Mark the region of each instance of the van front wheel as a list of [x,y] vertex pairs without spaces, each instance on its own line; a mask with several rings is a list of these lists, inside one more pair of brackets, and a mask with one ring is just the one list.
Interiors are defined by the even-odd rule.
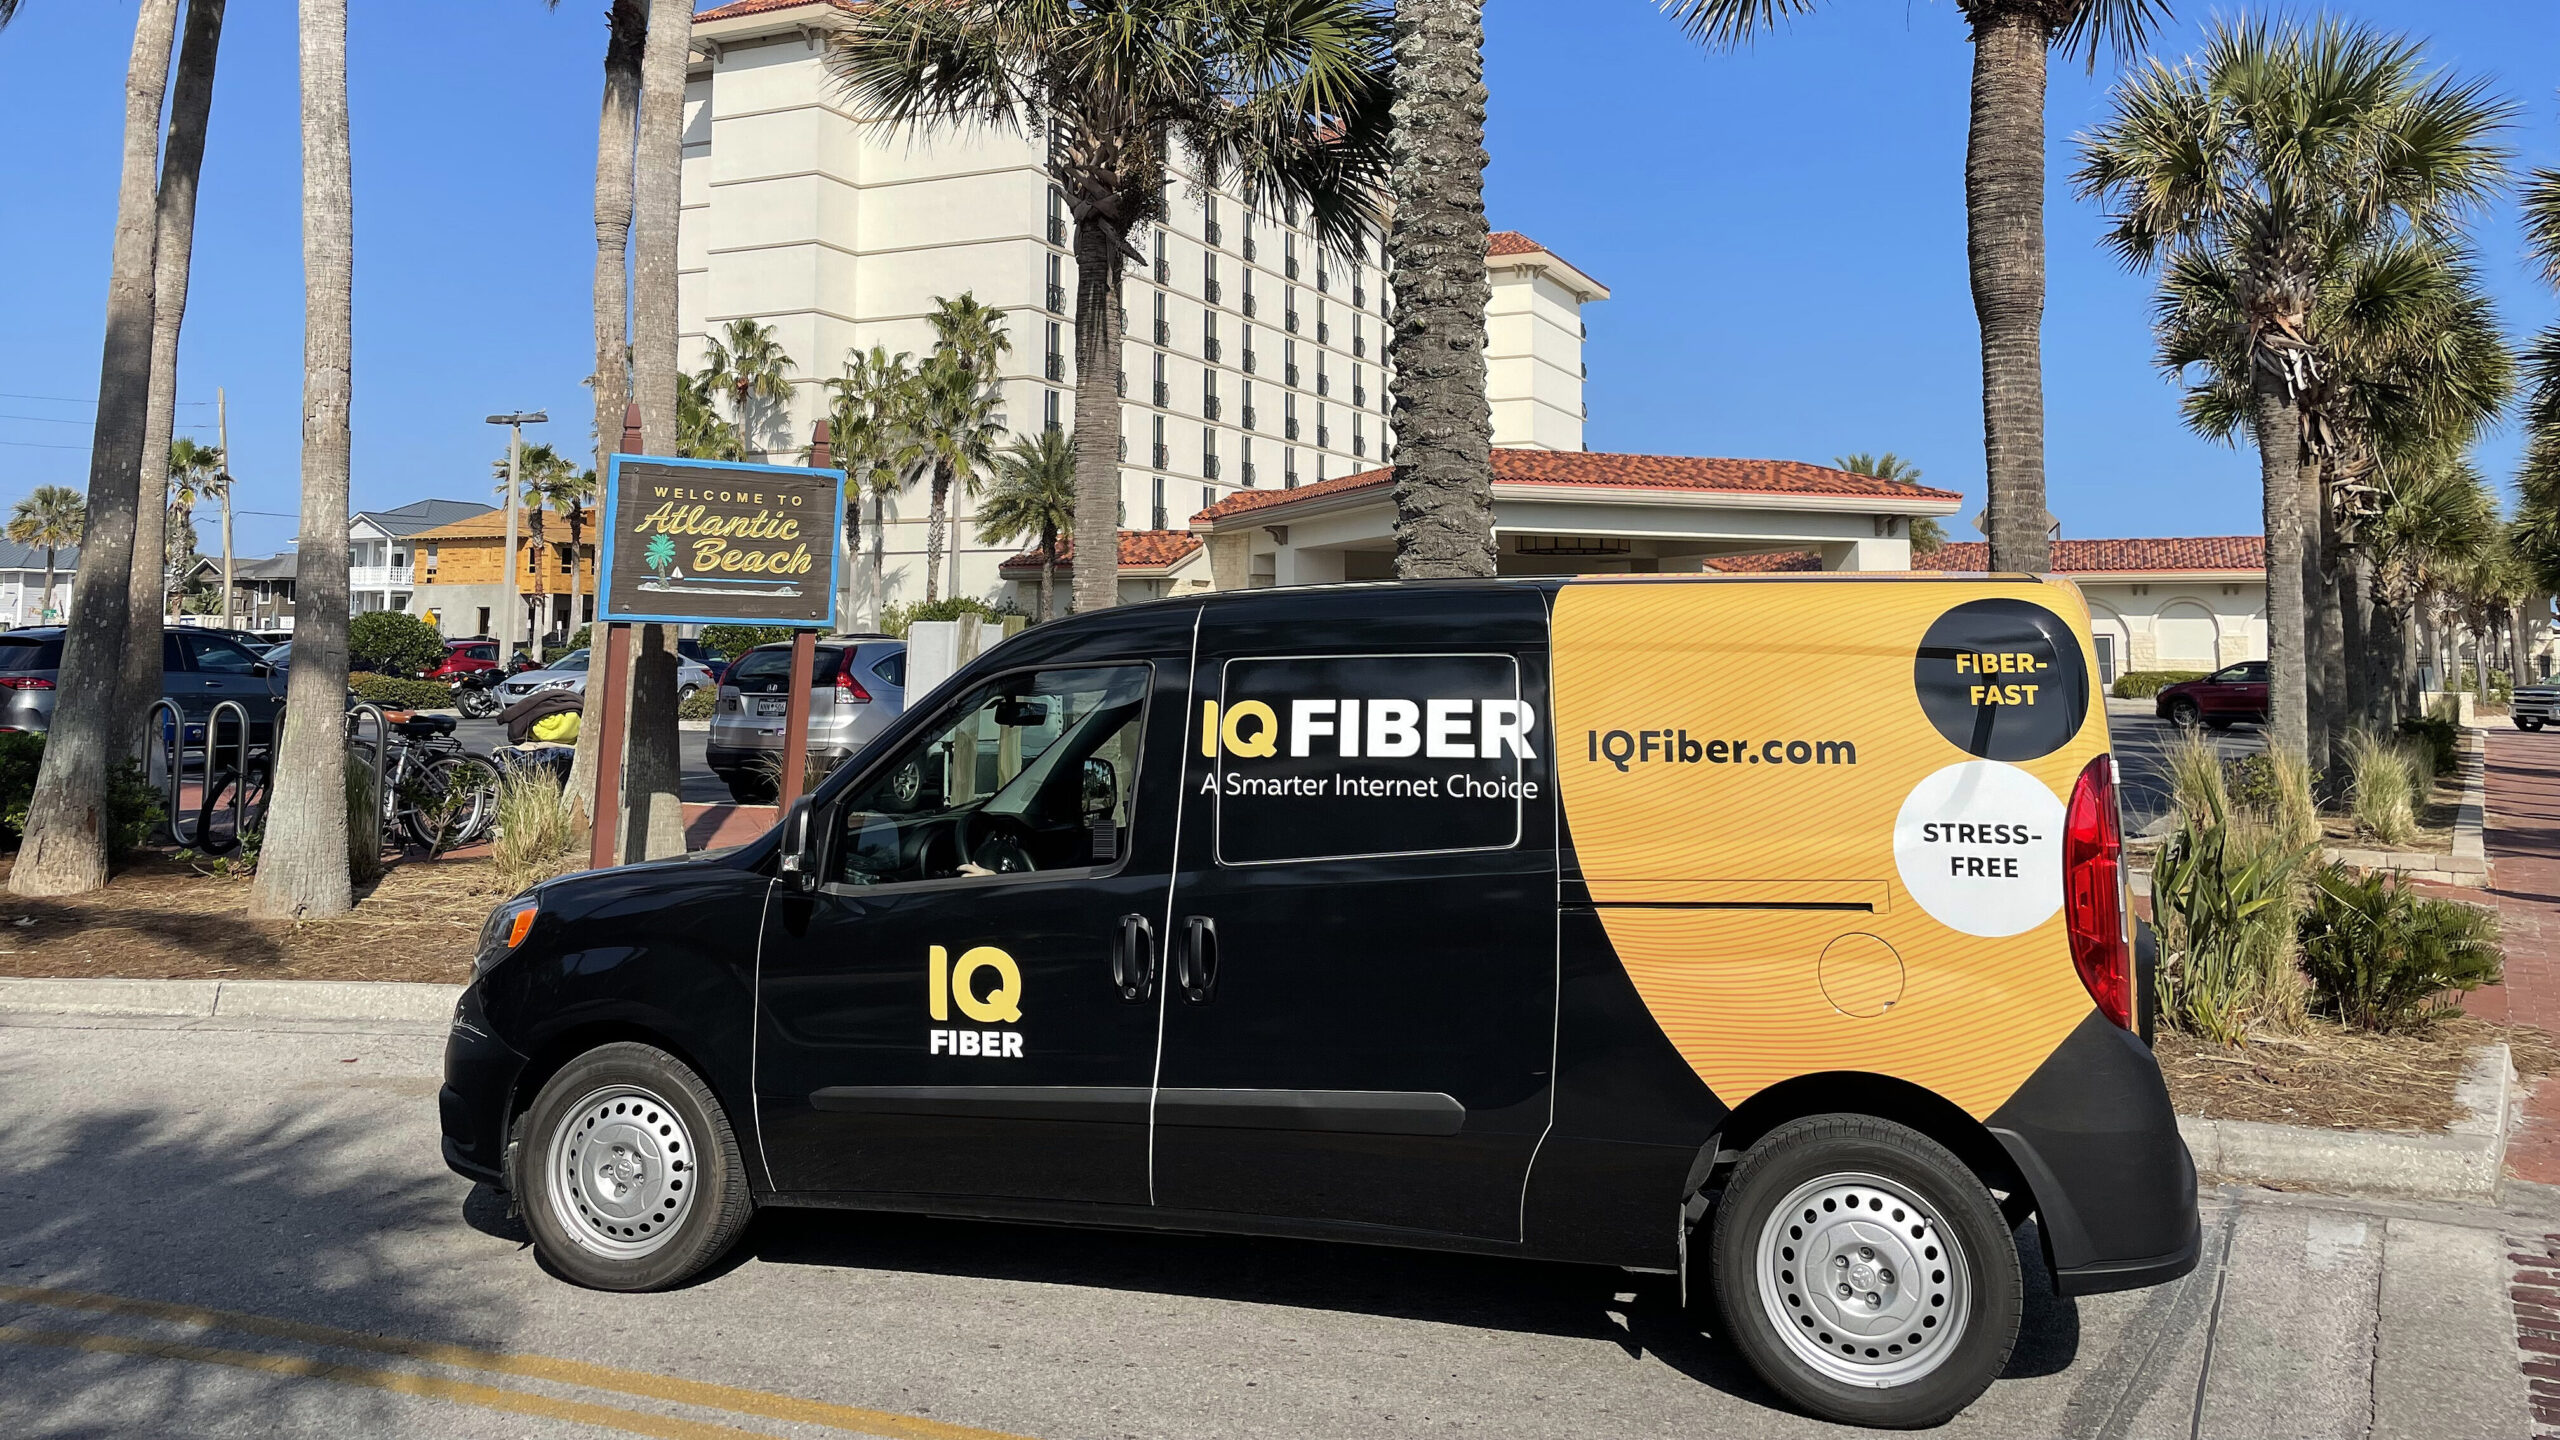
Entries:
[[689,1067],[653,1045],[616,1041],[573,1060],[545,1084],[525,1115],[515,1158],[516,1182],[526,1223],[543,1258],[561,1275],[583,1286],[614,1291],[655,1291],[683,1283],[714,1263],[735,1243],[750,1214],[751,1200],[737,1141],[715,1094]]
[[1913,1129],[1869,1116],[1829,1115],[1796,1119],[1747,1150],[1715,1210],[1710,1249],[1721,1326],[1764,1381],[1807,1410],[1832,1421],[1879,1427],[1926,1427],[1945,1422],[1977,1398],[2006,1364],[2021,1320],[2022,1278],[2013,1239],[1998,1206],[1981,1181],[1946,1149]]

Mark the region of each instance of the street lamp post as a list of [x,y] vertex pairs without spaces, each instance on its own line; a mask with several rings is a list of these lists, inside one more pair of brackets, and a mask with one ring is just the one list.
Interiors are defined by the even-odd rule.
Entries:
[[[509,465],[505,499],[505,546],[502,564],[503,580],[508,594],[500,609],[502,616],[499,651],[502,667],[512,657],[521,602],[517,589],[518,549],[518,527],[517,510],[521,480],[522,426],[548,422],[545,410],[488,416],[486,423],[510,427]],[[531,639],[537,661],[540,657],[538,634]]]

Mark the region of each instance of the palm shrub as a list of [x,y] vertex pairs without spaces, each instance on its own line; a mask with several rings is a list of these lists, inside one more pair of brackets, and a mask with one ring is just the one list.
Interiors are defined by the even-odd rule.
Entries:
[[2173,1025],[2225,1044],[2241,1041],[2253,1023],[2290,1027],[2303,1015],[2302,988],[2291,955],[2302,873],[2316,849],[2292,839],[2279,822],[2232,802],[2223,767],[2209,743],[2188,736],[2170,749],[2167,758],[2179,824],[2155,861],[2153,898],[2162,956],[2158,981],[2159,1012]]
[[2167,686],[2203,678],[2205,671],[2163,670],[2159,671],[2130,671],[2119,675],[2109,691],[2114,698],[2131,699],[2151,699]]
[[2313,877],[2308,906],[2299,923],[2302,961],[2322,1011],[2351,1026],[2385,1032],[2421,1029],[2455,1007],[2445,996],[2499,982],[2502,976],[2502,955],[2494,913],[2480,906],[2416,894],[2382,871],[2360,876],[2334,863]]
[[2350,732],[2347,740],[2352,814],[2359,829],[2386,844],[2397,846],[2410,843],[2416,835],[2411,749],[2360,726]]

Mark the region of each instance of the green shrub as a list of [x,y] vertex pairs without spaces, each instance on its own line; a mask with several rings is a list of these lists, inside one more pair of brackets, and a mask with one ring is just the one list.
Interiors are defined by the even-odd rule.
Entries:
[[681,699],[678,706],[679,719],[696,720],[708,720],[714,715],[718,699],[718,691],[716,687],[705,685],[690,695]]
[[1000,619],[1006,616],[1025,616],[1025,612],[1011,605],[995,606],[971,596],[955,596],[934,601],[888,607],[883,613],[881,629],[890,636],[904,639],[910,625],[917,621],[941,621],[958,619],[965,615],[976,615],[985,619]]
[[2416,832],[2412,755],[2402,742],[2385,739],[2371,730],[2360,727],[2349,732],[2346,744],[2350,773],[2351,811],[2360,830],[2387,845],[2402,846],[2413,842]]
[[2494,914],[2481,906],[2414,894],[2383,871],[2361,877],[2333,864],[2314,876],[2308,907],[2299,924],[2302,961],[2322,1009],[2351,1025],[2384,1032],[2422,1028],[2453,1008],[2444,992],[2466,992],[2501,980],[2502,957]]
[[[164,797],[137,762],[125,759],[110,771],[105,795],[108,827],[107,845],[110,862],[121,862],[144,844],[165,818]],[[0,846],[13,849],[20,845],[31,804],[46,739],[42,733],[13,732],[0,735]]]
[[359,672],[349,676],[350,687],[360,699],[390,709],[440,709],[452,706],[452,687],[442,682],[403,679],[388,675]]
[[580,626],[569,638],[565,648],[572,651],[590,647],[594,628],[592,624]]
[[2292,1024],[2302,1015],[2301,981],[2291,961],[2302,871],[2317,850],[2291,841],[2273,826],[2233,810],[2210,791],[2196,795],[2193,809],[2182,795],[2179,824],[2155,861],[2153,899],[2162,957],[2157,979],[2160,1012],[2172,1025],[2223,1043],[2238,1043],[2253,1023]]
[[[2301,846],[2317,842],[2322,835],[2314,790],[2319,776],[2300,756],[2287,752],[2250,754],[2221,762],[2228,795],[2233,804],[2268,823],[2276,833]],[[2200,737],[2191,737],[2194,743],[2211,753],[2213,747]]]
[[438,629],[419,617],[396,611],[371,611],[353,617],[349,625],[350,669],[399,676],[415,676],[441,663],[448,650]]
[[734,660],[756,646],[787,641],[796,633],[792,627],[764,625],[721,624],[705,626],[700,638],[705,648]]
[[[2513,680],[2507,671],[2492,666],[2489,672],[2488,696],[2491,704],[2507,704],[2512,698]],[[2476,693],[2478,689],[2477,668],[2467,664],[2460,667],[2458,681],[2451,689]]]
[[2450,719],[2438,716],[2404,718],[2399,722],[2398,732],[2422,742],[2430,756],[2432,773],[2439,776],[2453,774],[2457,767],[2458,728]]
[[2119,675],[2110,692],[2115,698],[2136,699],[2147,699],[2155,697],[2159,691],[2169,685],[2202,678],[2205,672],[2187,671],[2132,671]]

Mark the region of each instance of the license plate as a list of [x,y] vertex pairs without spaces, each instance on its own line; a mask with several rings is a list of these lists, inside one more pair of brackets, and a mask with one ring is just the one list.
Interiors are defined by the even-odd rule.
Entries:
[[782,717],[786,710],[786,699],[782,697],[756,698],[754,704],[754,713],[760,717]]

